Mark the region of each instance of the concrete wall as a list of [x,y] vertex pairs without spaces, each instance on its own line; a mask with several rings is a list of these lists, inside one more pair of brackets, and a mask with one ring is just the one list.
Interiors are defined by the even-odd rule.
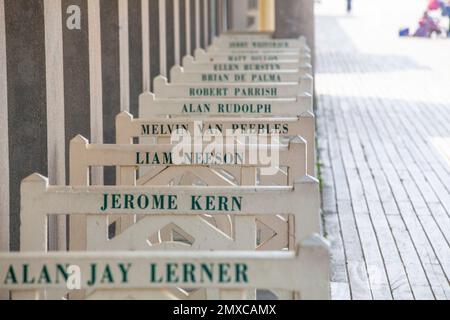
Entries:
[[275,0],[275,25],[276,29],[275,33],[275,37],[280,38],[296,38],[303,34],[307,39],[308,44],[313,50],[314,44],[314,0]]

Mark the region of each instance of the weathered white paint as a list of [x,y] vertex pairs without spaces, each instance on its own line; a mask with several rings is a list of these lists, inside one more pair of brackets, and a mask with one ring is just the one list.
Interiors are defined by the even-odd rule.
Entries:
[[119,44],[120,50],[119,54],[120,66],[120,109],[122,111],[129,111],[130,99],[130,91],[129,50],[129,34],[128,11],[128,0],[118,0],[119,32]]
[[180,5],[179,0],[174,0],[173,10],[174,20],[174,44],[175,64],[179,66],[181,60],[180,53]]
[[[49,0],[44,0],[45,43],[46,71],[47,122],[48,170],[49,179],[52,184],[64,185],[66,181],[65,172],[65,149],[64,106],[64,81],[63,58],[62,13],[61,2]],[[66,230],[65,217],[54,217],[49,221],[50,235],[50,244],[52,248],[63,250],[66,248]]]
[[150,61],[150,29],[149,14],[149,0],[141,0],[141,10],[142,32],[142,45],[143,67],[143,92],[150,91],[151,82]]
[[[92,296],[98,299],[142,298],[165,299],[175,298],[163,290],[149,295],[148,289],[160,289],[177,288],[181,283],[154,283],[142,280],[150,278],[148,265],[150,260],[158,270],[166,269],[167,265],[182,265],[187,263],[196,266],[195,270],[200,270],[200,264],[215,265],[222,263],[245,265],[247,281],[240,281],[235,278],[229,283],[224,283],[215,278],[205,284],[195,283],[185,283],[184,285],[194,288],[205,287],[223,289],[218,291],[218,297],[223,299],[227,297],[232,288],[237,291],[250,288],[279,289],[294,291],[296,299],[330,299],[329,275],[330,271],[329,254],[329,244],[322,238],[316,234],[312,234],[298,245],[296,252],[258,253],[249,251],[233,252],[221,251],[200,253],[196,252],[110,252],[100,253],[96,252],[78,253],[12,253],[0,255],[0,274],[4,277],[10,265],[17,270],[21,270],[24,263],[29,263],[31,274],[39,274],[45,264],[53,275],[56,269],[56,265],[78,265],[85,276],[82,280],[82,288],[91,289],[87,284],[92,264],[97,264],[99,269],[104,269],[107,265],[111,267],[113,279],[122,279],[121,274],[118,268],[118,263],[124,263],[130,266],[128,273],[128,281],[125,285],[119,281],[112,283],[97,283],[94,289],[107,289],[102,296]],[[37,284],[1,285],[14,290],[46,289],[53,288],[64,289],[66,284],[63,282],[58,284],[48,285]],[[267,270],[276,270],[276,272],[267,272]]]
[[159,0],[159,34],[160,56],[160,74],[164,76],[167,76],[167,46],[166,23],[166,0]]
[[[96,143],[103,143],[103,100],[102,75],[101,42],[100,13],[100,4],[99,0],[91,0],[87,2],[88,6],[89,41],[89,66],[90,88],[90,101],[91,133],[91,140]],[[103,184],[103,170],[94,169],[92,172],[92,184]]]

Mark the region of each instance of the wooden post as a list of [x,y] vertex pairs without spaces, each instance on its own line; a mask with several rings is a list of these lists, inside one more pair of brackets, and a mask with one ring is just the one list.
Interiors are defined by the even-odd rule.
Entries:
[[[95,143],[103,143],[103,91],[102,68],[102,49],[100,17],[100,0],[90,0],[87,2],[88,8],[89,42],[89,66],[90,98],[90,107],[91,141]],[[96,168],[91,173],[93,184],[103,184],[103,170]]]
[[[45,38],[46,60],[46,84],[47,106],[47,120],[48,126],[47,130],[48,158],[48,173],[50,184],[64,185],[66,181],[65,172],[65,156],[64,99],[64,74],[62,21],[61,2],[57,1],[45,0],[44,5]],[[49,242],[52,248],[62,250],[66,250],[66,218],[62,216],[58,217],[52,217],[49,222],[50,223]]]

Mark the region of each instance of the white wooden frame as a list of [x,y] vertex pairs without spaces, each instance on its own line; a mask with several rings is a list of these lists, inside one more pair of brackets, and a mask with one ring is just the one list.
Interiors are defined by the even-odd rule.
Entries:
[[296,117],[308,112],[313,112],[313,105],[312,95],[306,94],[299,95],[295,98],[284,98],[268,99],[246,98],[242,99],[230,98],[225,101],[222,99],[209,98],[200,99],[194,98],[172,99],[156,98],[155,94],[149,92],[145,92],[139,96],[139,114],[141,118],[164,117],[179,117],[198,116],[205,117],[209,116],[220,117],[235,116],[244,117],[269,117],[273,116],[284,117]]
[[185,72],[259,72],[280,72],[287,71],[296,72],[300,75],[311,74],[311,69],[310,58],[307,58],[298,62],[284,62],[274,61],[252,62],[218,62],[198,61],[189,55],[183,56],[182,62]]
[[[28,266],[30,274],[36,274],[45,267],[53,275],[59,265],[78,265],[82,274],[81,289],[93,290],[87,283],[87,277],[93,264],[97,265],[99,270],[103,270],[107,267],[116,266],[120,263],[128,266],[128,275],[126,283],[98,283],[94,288],[103,291],[95,297],[99,299],[150,299],[175,298],[168,294],[164,295],[163,289],[175,289],[178,283],[150,283],[142,279],[149,279],[148,266],[152,262],[158,270],[161,266],[190,264],[196,266],[195,270],[200,270],[201,264],[217,265],[227,263],[232,266],[246,266],[246,281],[226,283],[221,282],[214,278],[209,283],[200,285],[204,287],[217,288],[216,299],[237,298],[246,298],[245,293],[247,288],[281,289],[295,292],[293,298],[306,300],[317,299],[330,299],[329,272],[330,274],[328,246],[327,242],[319,236],[314,234],[298,244],[296,252],[262,253],[244,251],[240,252],[153,252],[123,252],[49,253],[40,252],[28,253],[0,253],[0,274],[3,278],[11,267],[15,270],[23,269],[24,264]],[[38,293],[48,289],[64,290],[66,286],[64,282],[55,283],[51,285],[38,283],[11,285],[0,282],[0,288],[11,289],[14,297],[43,298]],[[187,285],[194,288],[201,286],[197,283],[188,283]],[[118,279],[117,271],[113,268],[113,279]]]
[[[287,70],[277,71],[255,71],[245,72],[233,71],[229,72],[207,71],[208,70],[200,71],[201,68],[189,70],[176,65],[170,69],[171,80],[171,84],[180,84],[187,83],[195,85],[200,85],[230,86],[243,87],[247,86],[252,87],[274,87],[283,92],[283,93],[272,98],[279,98],[294,97],[298,95],[313,94],[313,87],[314,83],[313,78],[309,73],[311,70],[311,65],[307,65],[300,67],[299,72]],[[167,82],[164,77],[159,76],[154,78],[154,83],[163,87]],[[252,99],[257,99],[262,97],[253,96]]]
[[[158,75],[154,80],[154,93],[159,98],[215,98],[219,99],[238,98],[290,98],[295,97],[304,93],[312,94],[312,79],[303,81],[299,83],[294,82],[290,83],[193,83],[185,82],[177,74],[176,78],[180,80],[169,84],[167,78]],[[211,92],[214,94],[209,94]]]
[[[289,247],[292,251],[298,243],[320,230],[319,197],[317,190],[317,179],[307,176],[295,181],[293,187],[153,187],[117,186],[111,187],[89,186],[81,187],[49,186],[48,179],[36,174],[34,174],[23,180],[21,188],[21,251],[33,251],[44,252],[48,250],[47,243],[48,238],[47,221],[50,215],[88,216],[88,228],[89,240],[87,244],[87,250],[111,250],[112,242],[107,239],[108,233],[106,219],[108,215],[121,215],[164,216],[178,214],[185,216],[198,215],[199,211],[188,201],[194,196],[206,197],[220,194],[224,197],[240,197],[241,203],[236,217],[255,217],[261,215],[293,214],[293,224],[289,231]],[[127,194],[137,198],[140,194],[157,195],[171,195],[180,200],[174,208],[157,209],[148,207],[135,210],[120,208],[102,208],[104,194]],[[228,243],[212,239],[202,242],[196,242],[200,250],[213,246],[216,250],[221,248],[229,250],[236,244],[235,250],[240,249],[253,250],[248,246],[255,235],[247,230],[236,231],[235,236],[240,235],[240,238]],[[143,236],[131,228],[126,232],[122,233],[113,245],[115,250],[151,250]],[[31,298],[36,296],[36,292],[25,291],[20,293],[16,298]],[[209,214],[226,214],[230,212],[220,209]],[[151,226],[144,224],[145,232]],[[152,227],[158,228],[155,224],[152,218]],[[274,206],[274,201],[279,202],[279,206]]]
[[[239,172],[234,183],[216,173],[210,177],[212,185],[258,185],[255,172],[259,168],[267,167],[267,165],[260,162],[253,163],[250,159],[250,153],[255,152],[262,146],[279,153],[279,166],[288,168],[286,179],[281,185],[293,185],[295,178],[306,175],[306,141],[300,136],[290,138],[287,145],[268,146],[270,145],[243,145],[238,151],[235,145],[229,146],[243,156],[243,162],[237,164],[227,163],[222,164],[202,163],[186,164],[166,163],[155,164],[137,161],[137,154],[143,155],[147,154],[160,154],[159,158],[163,160],[163,154],[172,153],[174,145],[170,144],[90,144],[88,140],[80,135],[70,141],[70,169],[72,178],[82,177],[88,186],[90,181],[83,178],[89,178],[89,168],[95,166],[117,166],[117,185],[128,184],[138,185],[151,184],[152,179],[156,178],[163,170],[167,176],[167,168],[173,167],[184,168],[191,170],[194,166],[205,171],[201,168],[215,170],[232,168]],[[137,180],[136,171],[141,167],[151,167],[153,170],[150,175],[143,175]],[[225,144],[223,150],[232,149]],[[139,156],[140,161],[144,157]],[[193,144],[193,149],[197,148]],[[199,147],[203,148],[207,145]]]
[[306,38],[302,36],[297,39],[278,39],[254,38],[251,36],[247,37],[243,36],[233,37],[230,36],[226,37],[217,37],[213,39],[212,45],[214,46],[221,47],[227,49],[244,49],[270,49],[281,49],[285,50],[296,49],[303,49],[308,48],[306,42]]
[[148,117],[134,119],[132,115],[126,112],[123,112],[116,117],[116,141],[123,144],[132,143],[132,138],[168,138],[171,134],[160,132],[153,133],[151,132],[145,133],[142,129],[152,125],[167,126],[175,126],[179,125],[186,126],[187,130],[194,137],[194,130],[196,121],[201,121],[204,126],[214,128],[218,126],[222,127],[224,133],[236,126],[264,125],[272,127],[281,124],[287,126],[288,132],[286,133],[280,132],[280,137],[285,137],[300,136],[307,141],[307,173],[312,176],[315,176],[315,119],[313,113],[307,112],[298,117],[272,117],[268,118],[258,117],[253,118],[227,117],[216,118],[212,117],[200,117],[196,118],[180,117],[168,119],[157,117],[152,118]]
[[[143,154],[147,152],[161,154],[160,159],[163,159],[162,153],[170,153],[174,146],[161,144],[155,145],[132,144],[126,145],[104,144],[89,144],[88,140],[81,136],[77,136],[70,142],[70,169],[71,185],[89,185],[89,168],[95,166],[117,166],[117,185],[168,185],[170,181],[178,175],[188,172],[203,180],[209,185],[221,186],[252,185],[293,185],[295,178],[306,175],[306,141],[300,137],[290,139],[288,146],[276,146],[279,151],[279,167],[285,170],[284,175],[280,174],[268,177],[262,177],[259,183],[258,178],[258,169],[265,166],[260,163],[253,164],[250,160],[249,153],[261,146],[250,145],[244,146],[241,151],[244,156],[244,162],[237,165],[225,164],[221,165],[193,164],[180,165],[174,164],[136,164],[136,153]],[[256,248],[262,250],[269,248],[275,248],[278,244],[282,250],[287,244],[288,221],[284,218],[260,217],[257,224],[259,226],[257,231],[260,242]],[[85,218],[73,217],[74,225],[71,229],[71,249],[85,249],[86,223]],[[219,229],[231,236],[233,228],[229,217],[217,217],[214,222]],[[123,217],[118,219],[113,217],[112,222],[116,222],[116,231],[120,232],[135,223],[135,218]],[[181,234],[183,230],[178,228],[172,229],[164,230],[160,240],[167,241],[172,238],[172,231],[177,231]],[[136,179],[136,173],[137,167],[152,167],[150,172]],[[220,173],[220,169],[229,169],[236,182]],[[277,245],[271,245],[272,241],[276,241]],[[272,232],[276,233],[276,237],[272,237]],[[285,237],[285,243],[279,240]],[[175,216],[173,223],[177,220]]]
[[244,53],[240,54],[230,54],[226,52],[215,52],[217,53],[207,52],[203,48],[199,48],[194,51],[194,55],[195,61],[202,62],[261,62],[265,61],[288,62],[310,62],[311,57],[310,53],[304,52],[299,54],[297,53],[292,53],[288,52],[285,54],[259,55],[248,54]]

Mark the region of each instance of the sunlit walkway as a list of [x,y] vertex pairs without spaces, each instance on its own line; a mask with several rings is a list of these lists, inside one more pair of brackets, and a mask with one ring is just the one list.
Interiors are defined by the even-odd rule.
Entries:
[[450,40],[401,39],[397,37],[398,28],[420,16],[422,1],[355,1],[355,12],[349,16],[344,11],[345,1],[323,1],[317,8],[316,36],[317,56],[316,91],[317,95],[318,143],[323,183],[323,210],[325,231],[332,244],[332,294],[334,299],[450,299],[449,277],[450,273],[450,88]]

